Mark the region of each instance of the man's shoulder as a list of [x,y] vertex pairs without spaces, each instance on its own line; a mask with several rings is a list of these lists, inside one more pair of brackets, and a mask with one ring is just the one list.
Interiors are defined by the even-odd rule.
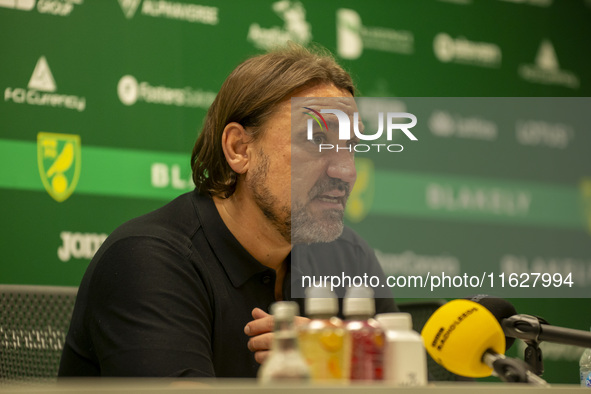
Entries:
[[130,220],[122,224],[111,233],[105,242],[103,249],[117,243],[120,244],[134,240],[134,243],[138,240],[142,239],[156,241],[160,241],[179,248],[188,246],[190,240],[197,231],[201,227],[201,223],[194,206],[196,197],[192,191],[181,195],[159,208],[155,210]]

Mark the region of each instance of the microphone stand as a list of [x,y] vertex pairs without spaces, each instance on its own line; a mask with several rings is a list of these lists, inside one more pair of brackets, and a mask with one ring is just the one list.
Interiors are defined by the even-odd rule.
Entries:
[[503,355],[488,350],[483,356],[483,362],[494,370],[496,376],[498,376],[503,382],[526,383],[541,386],[549,386],[547,382],[530,371],[526,363],[519,359],[507,358]]
[[502,320],[502,327],[506,336],[524,340],[528,346],[525,351],[524,358],[527,363],[532,367],[534,373],[541,375],[544,370],[542,358],[542,352],[538,345],[543,341],[551,342],[584,347],[591,347],[591,332],[553,326],[548,324],[546,320],[535,316],[519,314]]

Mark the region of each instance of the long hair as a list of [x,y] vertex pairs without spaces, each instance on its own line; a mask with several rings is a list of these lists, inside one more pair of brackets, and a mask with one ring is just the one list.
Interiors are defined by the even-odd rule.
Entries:
[[233,121],[248,129],[253,139],[260,138],[260,127],[272,113],[276,105],[300,88],[320,84],[331,84],[354,95],[354,86],[351,76],[340,67],[328,51],[318,48],[310,50],[298,45],[291,43],[284,48],[248,59],[239,65],[226,79],[207,113],[202,131],[195,144],[191,159],[193,181],[200,192],[224,198],[231,196],[236,189],[237,175],[229,166],[222,151],[221,138],[225,126]]

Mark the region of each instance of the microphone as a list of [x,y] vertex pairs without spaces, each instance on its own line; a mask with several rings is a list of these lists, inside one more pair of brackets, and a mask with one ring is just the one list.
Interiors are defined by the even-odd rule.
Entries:
[[433,359],[448,370],[458,375],[475,378],[489,376],[495,373],[502,381],[523,382],[545,385],[545,381],[531,372],[522,360],[505,358],[504,354],[505,350],[505,336],[499,323],[493,314],[483,306],[473,301],[458,299],[445,304],[435,311],[425,324],[421,333],[426,349]]
[[506,337],[511,338],[517,338],[526,341],[542,342],[543,341],[585,347],[591,347],[591,332],[567,328],[552,326],[544,319],[530,315],[518,314],[515,308],[509,301],[499,298],[483,295],[479,295],[471,298],[471,300],[481,305],[490,311],[495,317],[500,324]]

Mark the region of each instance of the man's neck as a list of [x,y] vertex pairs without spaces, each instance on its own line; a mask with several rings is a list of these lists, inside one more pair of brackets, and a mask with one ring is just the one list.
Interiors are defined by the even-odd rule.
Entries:
[[291,244],[285,240],[273,225],[268,220],[254,202],[250,199],[241,197],[239,193],[235,193],[227,199],[212,197],[215,205],[223,221],[230,231],[243,247],[260,263],[277,271],[278,274],[284,270],[283,263],[291,249]]

